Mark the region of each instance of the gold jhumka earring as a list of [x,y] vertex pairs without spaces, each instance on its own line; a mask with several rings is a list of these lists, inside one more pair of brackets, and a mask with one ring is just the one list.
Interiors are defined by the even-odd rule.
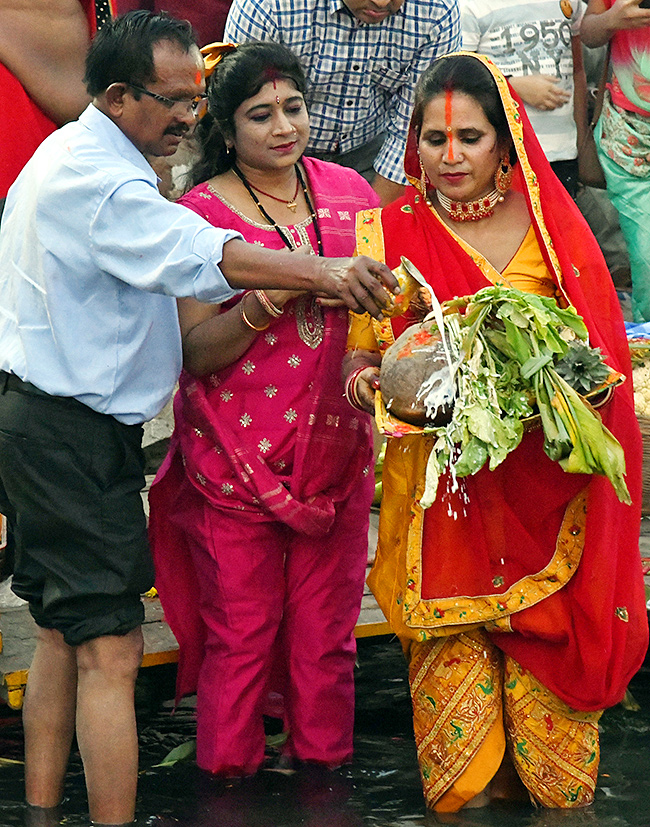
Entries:
[[506,193],[511,186],[514,173],[514,169],[510,161],[510,150],[506,150],[500,161],[494,176],[495,187],[502,195]]

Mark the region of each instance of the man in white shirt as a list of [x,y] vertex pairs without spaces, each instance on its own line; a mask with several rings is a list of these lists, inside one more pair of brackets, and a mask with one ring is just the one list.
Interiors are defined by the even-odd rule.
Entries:
[[93,101],[80,118],[44,140],[9,191],[0,234],[0,508],[16,531],[15,593],[27,600],[38,627],[37,646],[29,677],[24,706],[26,801],[39,812],[59,804],[70,747],[75,730],[84,766],[91,818],[95,824],[124,825],[134,819],[137,772],[137,740],[133,704],[134,684],[143,649],[141,593],[153,584],[140,491],[142,487],[141,423],[159,411],[170,396],[181,365],[181,346],[174,296],[192,296],[202,301],[223,302],[241,287],[279,287],[310,290],[341,298],[349,305],[378,315],[387,295],[380,283],[397,286],[387,267],[367,259],[311,259],[247,245],[237,233],[214,228],[191,211],[166,201],[157,191],[155,174],[144,156],[170,156],[192,126],[204,92],[203,63],[188,24],[148,12],[134,12],[105,25],[92,43],[86,65],[86,84]]

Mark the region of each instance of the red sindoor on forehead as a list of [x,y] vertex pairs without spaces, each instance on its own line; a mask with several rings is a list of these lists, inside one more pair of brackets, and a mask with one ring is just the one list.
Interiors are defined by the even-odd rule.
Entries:
[[445,98],[445,119],[448,144],[448,159],[451,163],[454,161],[452,139],[452,129],[451,125],[452,117],[452,90],[447,88]]

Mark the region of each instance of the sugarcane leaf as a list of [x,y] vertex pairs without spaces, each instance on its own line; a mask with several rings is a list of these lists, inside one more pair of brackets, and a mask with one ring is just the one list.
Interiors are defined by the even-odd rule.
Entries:
[[625,458],[623,448],[611,432],[605,427],[596,411],[572,388],[560,377],[556,373],[555,378],[565,400],[576,429],[577,437],[574,443],[574,449],[568,457],[560,462],[561,466],[570,473],[598,473],[607,476],[613,486],[620,501],[630,505],[631,499],[624,479],[625,473]]
[[510,344],[505,333],[503,331],[495,329],[487,329],[483,332],[485,337],[492,344],[502,353],[510,359],[517,359],[517,354],[514,349]]

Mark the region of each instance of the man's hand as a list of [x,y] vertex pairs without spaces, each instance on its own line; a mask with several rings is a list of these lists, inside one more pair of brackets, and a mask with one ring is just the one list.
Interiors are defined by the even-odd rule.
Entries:
[[387,290],[396,293],[400,292],[397,280],[388,267],[365,256],[354,258],[329,258],[301,255],[285,251],[267,250],[239,239],[232,239],[223,246],[220,268],[231,287],[249,289],[254,288],[310,291],[319,296],[338,299],[355,312],[367,312],[378,319],[390,301]]
[[318,259],[322,266],[322,281],[313,288],[318,295],[332,297],[339,299],[355,312],[367,312],[375,318],[380,318],[383,310],[391,301],[385,288],[394,293],[400,293],[397,280],[388,267],[366,256],[360,256],[355,258],[343,259]]
[[536,74],[519,77],[510,77],[509,81],[512,87],[525,103],[538,109],[545,111],[553,110],[567,103],[570,98],[570,93],[561,87],[559,78],[552,76]]

